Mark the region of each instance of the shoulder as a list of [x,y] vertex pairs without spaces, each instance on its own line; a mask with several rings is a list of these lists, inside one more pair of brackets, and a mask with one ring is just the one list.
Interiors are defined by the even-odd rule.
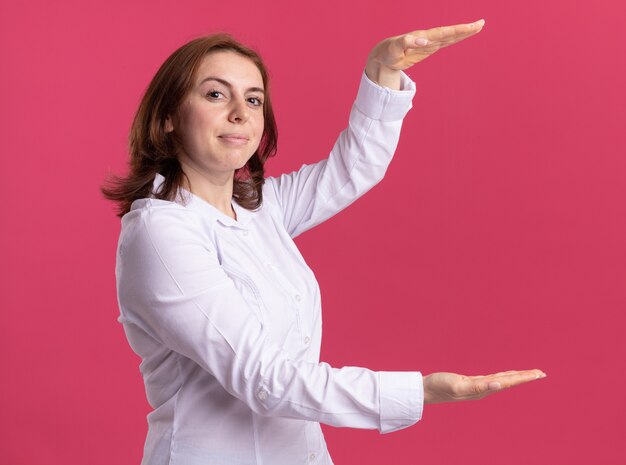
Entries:
[[281,206],[278,196],[277,191],[282,181],[290,175],[283,173],[277,176],[267,176],[263,185],[263,196],[262,209],[271,215],[273,215],[280,212]]
[[153,247],[159,249],[173,242],[183,242],[191,240],[198,240],[207,235],[201,217],[197,211],[175,202],[149,198],[137,200],[133,203],[129,212],[122,217],[122,227],[120,235],[120,242],[128,246],[132,244],[138,246],[149,244]]

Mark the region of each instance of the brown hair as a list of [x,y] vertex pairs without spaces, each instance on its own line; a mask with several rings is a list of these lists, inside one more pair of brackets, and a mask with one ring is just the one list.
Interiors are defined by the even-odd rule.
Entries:
[[104,197],[118,203],[118,216],[121,217],[129,211],[134,200],[150,196],[156,172],[163,175],[165,180],[159,191],[154,193],[154,198],[173,201],[185,181],[189,185],[189,180],[183,171],[176,154],[178,145],[175,134],[165,132],[165,122],[168,115],[175,113],[192,87],[201,61],[210,51],[229,50],[248,58],[257,66],[262,77],[265,93],[263,106],[264,129],[258,148],[243,168],[235,170],[233,190],[233,197],[242,207],[252,210],[259,208],[262,203],[262,187],[264,183],[264,163],[270,157],[275,155],[277,146],[277,129],[270,98],[269,77],[266,67],[258,53],[240,43],[228,34],[221,33],[195,39],[176,50],[162,65],[150,83],[140,103],[132,124],[129,138],[130,172],[126,177],[111,175],[107,181],[109,185],[100,187]]

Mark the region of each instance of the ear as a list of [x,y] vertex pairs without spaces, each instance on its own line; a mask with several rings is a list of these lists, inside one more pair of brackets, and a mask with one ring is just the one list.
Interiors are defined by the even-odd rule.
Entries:
[[174,128],[172,120],[172,119],[169,114],[166,118],[164,128],[165,132],[168,133],[173,132]]

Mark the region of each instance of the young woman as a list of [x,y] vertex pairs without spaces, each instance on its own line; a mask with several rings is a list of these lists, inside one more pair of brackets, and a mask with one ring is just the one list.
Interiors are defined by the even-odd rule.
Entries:
[[423,404],[477,398],[543,376],[540,370],[514,371],[485,376],[463,376],[450,373],[376,372],[360,367],[333,368],[319,360],[322,327],[319,286],[292,239],[344,209],[382,179],[397,144],[402,120],[410,108],[416,86],[403,71],[442,48],[480,32],[485,21],[473,23],[413,32],[383,40],[370,52],[348,122],[327,159],[276,178],[264,178],[264,163],[275,153],[277,136],[267,71],[259,55],[224,33],[196,39],[174,52],[158,70],[139,106],[130,136],[131,170],[127,178],[115,178],[103,191],[106,197],[118,202],[122,225],[118,248],[116,270],[120,318],[132,349],[143,359],[140,367],[151,407],[143,465],[265,464],[269,465],[332,464],[319,424],[375,429],[385,433],[408,427],[421,419]]

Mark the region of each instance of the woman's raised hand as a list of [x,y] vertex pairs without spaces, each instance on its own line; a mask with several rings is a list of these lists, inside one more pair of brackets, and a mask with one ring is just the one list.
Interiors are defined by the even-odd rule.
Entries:
[[429,404],[455,401],[480,399],[490,394],[531,381],[542,378],[546,376],[540,369],[502,372],[484,376],[465,376],[453,373],[433,373],[423,377],[424,393],[424,403]]
[[383,85],[397,89],[399,85],[399,71],[404,70],[423,60],[440,49],[461,41],[480,32],[485,24],[484,19],[472,23],[438,27],[426,30],[418,30],[385,39],[378,43],[369,54],[366,67],[366,73],[369,78]]

